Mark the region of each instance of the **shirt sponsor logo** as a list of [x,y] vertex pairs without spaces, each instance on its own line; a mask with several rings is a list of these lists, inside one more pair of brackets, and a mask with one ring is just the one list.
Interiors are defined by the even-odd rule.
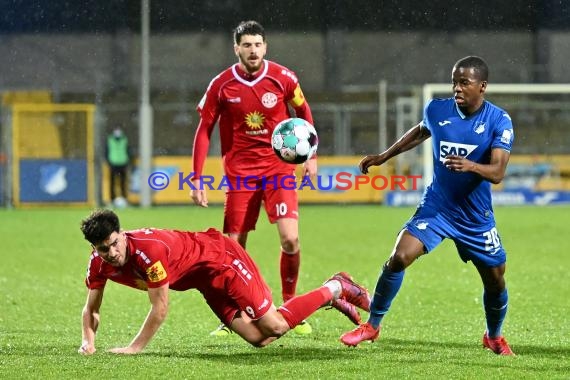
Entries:
[[455,155],[463,157],[466,157],[478,147],[478,145],[465,144],[450,142],[442,140],[440,143],[439,161],[443,163],[448,155]]
[[248,113],[245,118],[245,122],[246,124],[250,129],[259,130],[264,126],[265,118],[265,116],[261,113],[257,111],[253,111],[253,112]]
[[266,119],[264,115],[258,111],[254,111],[247,114],[245,118],[245,122],[247,126],[251,129],[244,132],[249,135],[262,135],[270,133],[265,127],[264,129],[264,124]]
[[150,267],[146,269],[146,272],[150,282],[159,282],[165,279],[167,276],[166,272],[160,260],[159,260]]
[[267,108],[273,108],[277,103],[278,99],[276,94],[269,92],[268,92],[263,95],[261,100],[263,105]]
[[255,136],[260,135],[264,135],[269,134],[269,131],[266,129],[261,130],[249,131],[244,132],[248,135]]

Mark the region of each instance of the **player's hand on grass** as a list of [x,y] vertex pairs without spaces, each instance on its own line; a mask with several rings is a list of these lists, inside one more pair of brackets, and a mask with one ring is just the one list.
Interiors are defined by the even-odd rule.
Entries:
[[192,189],[190,192],[191,197],[194,203],[199,206],[204,207],[208,207],[208,202],[206,192],[205,190],[201,189],[202,186],[199,179],[195,179],[192,181],[195,189]]
[[372,166],[377,166],[382,165],[385,161],[385,157],[381,154],[377,154],[379,155],[369,155],[365,157],[360,161],[359,166],[360,171],[364,174],[368,174],[368,169]]
[[129,355],[136,354],[140,352],[140,350],[127,346],[129,347],[119,347],[108,350],[108,352],[116,354],[122,354]]

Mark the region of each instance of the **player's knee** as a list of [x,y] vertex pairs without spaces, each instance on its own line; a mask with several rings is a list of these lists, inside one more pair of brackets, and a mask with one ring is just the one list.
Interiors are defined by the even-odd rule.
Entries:
[[284,251],[287,252],[291,253],[296,252],[299,250],[299,242],[298,235],[296,234],[288,234],[290,235],[281,236],[281,246]]
[[486,291],[492,294],[498,294],[502,292],[506,287],[505,279],[502,277],[498,279],[493,279],[484,283],[484,287]]
[[[269,322],[270,323],[265,323],[261,326],[260,326],[264,336],[267,338],[273,337],[274,338],[278,338],[285,334],[285,333],[291,329],[285,319],[283,317],[279,318],[276,318]],[[277,314],[278,316],[281,314]]]
[[245,340],[254,347],[261,348],[266,346],[275,340],[278,339],[286,333],[289,329],[288,325],[285,323],[274,322],[276,323],[266,324],[262,326],[259,326],[258,334],[250,335],[241,335]]
[[412,255],[408,255],[405,251],[396,251],[390,258],[386,266],[393,272],[397,272],[405,270],[409,265],[413,262],[414,258]]
[[270,326],[269,325],[269,330],[267,332],[270,337],[278,338],[282,336],[290,329],[289,326],[285,323],[276,323]]

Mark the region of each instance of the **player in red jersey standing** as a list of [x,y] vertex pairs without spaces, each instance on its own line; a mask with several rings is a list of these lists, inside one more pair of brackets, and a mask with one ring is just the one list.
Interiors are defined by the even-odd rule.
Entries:
[[277,309],[273,303],[271,293],[253,260],[238,243],[214,229],[203,232],[193,232],[148,228],[121,232],[118,216],[111,210],[96,210],[81,222],[81,229],[85,238],[92,246],[86,281],[88,296],[82,312],[82,343],[78,352],[87,356],[95,352],[95,338],[99,323],[105,285],[108,280],[148,292],[151,308],[140,330],[128,346],[111,349],[114,354],[136,354],[146,347],[165,319],[168,311],[169,289],[183,291],[190,289],[199,290],[214,313],[228,326],[245,340],[254,346],[262,347],[277,339],[321,307],[340,299],[350,307],[340,310],[355,324],[360,318],[354,306],[368,311],[370,300],[368,291],[352,281],[349,275],[342,272],[333,276],[322,286],[305,294],[291,298]]
[[[191,196],[195,204],[204,207],[208,206],[207,194],[200,181],[214,126],[219,122],[222,155],[224,171],[229,184],[226,194],[223,231],[245,248],[249,231],[254,230],[263,201],[270,222],[277,224],[281,245],[280,268],[283,301],[287,301],[295,295],[300,263],[300,251],[298,227],[298,201],[296,191],[282,188],[280,178],[294,174],[295,166],[279,160],[272,149],[271,136],[277,123],[292,116],[288,107],[293,107],[296,117],[302,118],[313,124],[312,114],[295,74],[286,67],[265,59],[267,45],[263,27],[256,21],[240,22],[234,31],[234,50],[239,61],[215,77],[211,82],[197,108],[201,118],[195,136],[193,151],[193,186]],[[304,174],[314,178],[317,172],[317,160],[313,158],[304,163]],[[304,321],[295,331],[302,334],[311,333],[311,326]],[[231,332],[222,325],[211,335],[224,335]]]

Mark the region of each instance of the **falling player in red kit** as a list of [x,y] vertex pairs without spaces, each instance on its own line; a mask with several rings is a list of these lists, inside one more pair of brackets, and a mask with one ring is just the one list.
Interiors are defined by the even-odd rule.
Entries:
[[180,291],[195,289],[199,290],[216,316],[245,340],[254,346],[262,347],[277,339],[321,307],[340,299],[350,308],[338,309],[355,324],[360,318],[355,310],[356,306],[368,311],[370,299],[367,290],[353,282],[349,275],[342,272],[333,276],[320,287],[305,294],[291,298],[277,309],[273,304],[271,292],[253,260],[238,243],[214,229],[203,232],[193,232],[148,228],[121,232],[118,216],[112,210],[96,210],[81,222],[81,229],[85,238],[92,246],[86,281],[88,296],[82,312],[82,343],[78,351],[82,354],[89,355],[95,353],[95,338],[99,323],[105,285],[108,280],[148,292],[151,308],[138,333],[128,346],[111,349],[110,352],[121,354],[136,354],[145,348],[166,318],[169,302],[169,289]]
[[[298,229],[298,201],[296,191],[282,188],[281,177],[294,175],[295,165],[283,162],[273,152],[271,141],[272,132],[278,123],[292,116],[289,110],[289,105],[294,111],[296,117],[302,118],[313,124],[312,114],[295,74],[287,68],[264,58],[267,48],[264,28],[256,21],[240,22],[234,32],[234,50],[239,61],[215,77],[211,82],[197,108],[201,118],[195,136],[193,151],[193,187],[191,196],[195,204],[204,207],[208,206],[207,194],[200,180],[215,124],[219,121],[221,152],[226,180],[229,184],[227,188],[224,212],[224,232],[245,248],[249,231],[254,230],[263,203],[270,222],[277,224],[281,245],[280,268],[283,301],[287,301],[295,295],[300,263],[300,249]],[[304,163],[304,174],[314,178],[317,172],[317,160],[313,158]],[[311,326],[304,321],[295,331],[302,334],[311,333]],[[231,331],[221,325],[212,335],[225,335]]]

